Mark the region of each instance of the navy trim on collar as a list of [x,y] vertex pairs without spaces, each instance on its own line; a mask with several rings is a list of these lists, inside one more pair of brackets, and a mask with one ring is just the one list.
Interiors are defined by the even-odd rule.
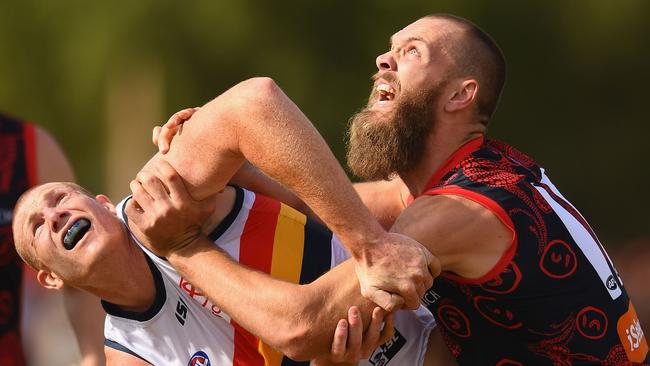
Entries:
[[236,195],[235,202],[233,207],[226,217],[208,234],[209,239],[214,242],[230,227],[240,212],[243,205],[244,195],[244,190],[241,188],[236,186],[232,186],[236,191]]
[[152,274],[154,280],[155,290],[155,298],[153,303],[148,309],[143,312],[128,311],[121,308],[118,305],[102,300],[101,303],[106,313],[110,315],[142,322],[152,319],[155,315],[159,313],[163,306],[166,298],[166,289],[160,272],[153,262],[146,253],[142,252],[146,259]]

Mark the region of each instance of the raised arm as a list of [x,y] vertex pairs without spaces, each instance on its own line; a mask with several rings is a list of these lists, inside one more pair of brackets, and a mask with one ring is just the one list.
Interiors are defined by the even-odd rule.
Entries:
[[[350,305],[359,305],[362,310],[355,313],[359,323],[363,317],[367,325],[374,304],[361,297],[351,261],[339,266],[309,285],[299,285],[275,279],[261,272],[242,266],[216,247],[213,242],[203,235],[199,235],[188,245],[179,250],[162,253],[178,271],[242,326],[259,337],[266,343],[293,358],[307,359],[326,354],[339,318],[345,318]],[[149,171],[140,172],[142,183],[131,183],[135,199],[140,207],[127,206],[129,221],[136,236],[144,242],[163,242],[176,239],[179,235],[199,228],[198,222],[204,221],[207,212],[201,209],[193,210],[187,205],[191,200],[180,178],[169,165],[163,163],[158,166],[167,168],[154,174]],[[219,201],[217,206],[231,206],[223,199],[234,191],[230,188],[214,199]]]
[[[385,231],[364,206],[352,187],[349,180],[320,135],[304,115],[270,78],[256,78],[238,84],[198,110],[173,141],[169,152],[164,156],[184,178],[193,197],[199,199],[221,190],[247,159],[271,177],[291,189],[342,239],[356,261],[362,292],[382,307],[391,310],[399,306],[403,300],[398,294],[403,295],[408,307],[415,308],[419,303],[419,296],[432,284],[432,276],[427,267],[431,262],[431,272],[436,276],[439,272],[438,262],[419,243],[407,237]],[[159,155],[148,164],[156,164]]]

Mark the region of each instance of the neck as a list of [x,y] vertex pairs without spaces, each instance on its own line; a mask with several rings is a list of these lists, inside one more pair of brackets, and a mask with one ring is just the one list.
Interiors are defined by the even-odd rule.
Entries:
[[123,240],[128,241],[124,255],[117,259],[115,269],[101,279],[94,282],[103,284],[101,287],[86,287],[84,289],[94,294],[103,300],[116,305],[124,310],[131,311],[146,311],[154,302],[156,291],[153,276],[146,259],[145,254],[139,246],[133,240],[125,228],[124,236]]
[[[475,124],[467,127],[465,131],[458,131],[453,124],[437,124],[438,128],[430,133],[424,153],[420,161],[415,168],[410,171],[399,174],[412,195],[419,196],[425,188],[432,175],[442,167],[451,155],[467,142],[484,135],[486,129],[480,124]],[[451,128],[443,128],[451,126]]]

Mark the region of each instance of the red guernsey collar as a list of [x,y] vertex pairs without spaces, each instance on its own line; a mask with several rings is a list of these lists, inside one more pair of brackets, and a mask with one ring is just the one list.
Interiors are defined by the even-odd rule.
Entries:
[[480,148],[484,141],[484,136],[482,136],[471,140],[463,145],[450,156],[446,161],[432,176],[421,193],[420,195],[429,190],[437,184],[439,183],[440,179],[446,175],[451,170],[468,156]]

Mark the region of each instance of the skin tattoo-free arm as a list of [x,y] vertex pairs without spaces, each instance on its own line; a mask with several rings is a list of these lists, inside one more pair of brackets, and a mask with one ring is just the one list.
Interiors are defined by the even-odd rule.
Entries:
[[[313,210],[346,245],[354,258],[363,294],[385,309],[392,310],[404,303],[411,309],[419,306],[419,297],[432,285],[432,276],[439,273],[438,262],[427,250],[414,240],[402,235],[386,232],[365,207],[352,187],[347,177],[322,138],[307,118],[270,78],[256,78],[242,82],[208,103],[195,113],[174,139],[169,151],[164,157],[182,175],[194,199],[201,199],[221,190],[247,159],[271,177],[289,188]],[[159,154],[150,164],[163,157]]]
[[[215,246],[213,242],[203,235],[187,235],[194,230],[202,231],[197,222],[203,222],[209,214],[204,202],[193,204],[193,200],[186,191],[181,179],[169,164],[163,163],[157,166],[157,171],[145,170],[138,173],[142,183],[132,183],[134,198],[139,207],[128,206],[129,222],[134,224],[133,230],[137,237],[146,242],[192,241],[179,250],[158,253],[165,256],[175,268],[242,326],[260,337],[263,341],[293,358],[308,359],[327,354],[338,319],[345,318],[351,305],[358,304],[360,308],[349,315],[350,331],[349,354],[343,358],[369,354],[377,344],[383,313],[371,302],[361,297],[351,261],[345,263],[308,285],[298,285],[273,278],[267,275],[240,265]],[[228,196],[234,193],[232,188],[227,188],[225,192],[215,197],[217,207],[228,206]],[[371,324],[361,340],[361,320]],[[387,328],[384,334],[388,335],[391,329]]]

